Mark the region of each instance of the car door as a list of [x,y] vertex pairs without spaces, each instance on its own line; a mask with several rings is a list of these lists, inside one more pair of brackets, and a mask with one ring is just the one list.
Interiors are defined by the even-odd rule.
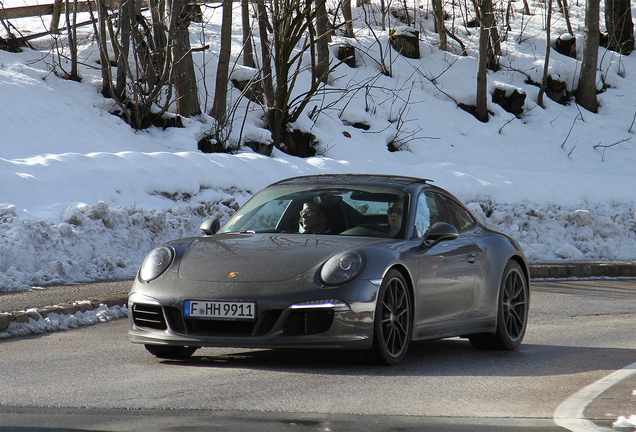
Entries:
[[421,246],[417,254],[420,272],[417,288],[417,298],[418,296],[415,326],[460,319],[473,299],[473,292],[479,269],[479,261],[482,254],[478,247],[465,233],[476,224],[470,215],[457,215],[457,206],[464,209],[449,197],[435,191],[427,191],[420,194],[417,205],[415,228],[416,236],[423,239],[431,225],[437,222],[449,223],[458,229],[459,234],[456,239],[442,241],[431,247]]

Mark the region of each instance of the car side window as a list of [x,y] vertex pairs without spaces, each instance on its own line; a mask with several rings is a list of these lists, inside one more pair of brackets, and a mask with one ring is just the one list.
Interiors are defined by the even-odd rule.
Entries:
[[415,224],[415,236],[422,239],[429,229],[431,225],[431,212],[429,206],[429,199],[423,192],[419,197],[417,207],[416,217]]
[[461,205],[449,197],[439,193],[438,192],[426,192],[427,201],[434,202],[434,206],[429,205],[431,212],[431,224],[438,222],[445,222],[451,224],[460,232],[469,229],[475,225],[475,220]]

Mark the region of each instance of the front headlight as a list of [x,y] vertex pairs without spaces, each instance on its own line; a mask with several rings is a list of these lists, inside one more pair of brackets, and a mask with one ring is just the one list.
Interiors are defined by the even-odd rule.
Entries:
[[174,251],[171,247],[165,246],[156,247],[151,253],[150,252],[143,262],[140,269],[139,276],[142,281],[147,282],[152,281],[164,273],[171,263],[174,257]]
[[321,281],[326,285],[339,285],[347,282],[358,276],[362,271],[364,267],[364,256],[360,253],[354,250],[338,254],[326,261],[321,270],[320,275]]

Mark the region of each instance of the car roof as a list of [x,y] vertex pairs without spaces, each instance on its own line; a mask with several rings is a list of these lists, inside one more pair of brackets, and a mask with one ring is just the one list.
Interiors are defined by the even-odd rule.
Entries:
[[419,178],[393,175],[355,174],[325,174],[321,175],[315,175],[294,177],[279,181],[270,186],[289,185],[304,185],[308,184],[313,185],[341,185],[364,186],[388,188],[394,188],[402,190],[411,185],[424,184],[432,180]]

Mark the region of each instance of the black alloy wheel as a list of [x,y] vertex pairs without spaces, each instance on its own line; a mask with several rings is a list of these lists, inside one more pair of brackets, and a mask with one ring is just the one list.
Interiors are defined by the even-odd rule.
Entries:
[[379,291],[375,316],[373,345],[367,354],[368,359],[374,364],[387,365],[396,365],[405,357],[410,341],[412,332],[412,306],[411,293],[404,277],[399,271],[392,269],[386,274]]
[[470,342],[475,348],[484,349],[512,350],[518,347],[524,338],[527,326],[530,294],[527,279],[519,264],[515,261],[509,261],[505,269],[500,288],[498,306],[497,331],[493,334],[480,334],[469,337]]

